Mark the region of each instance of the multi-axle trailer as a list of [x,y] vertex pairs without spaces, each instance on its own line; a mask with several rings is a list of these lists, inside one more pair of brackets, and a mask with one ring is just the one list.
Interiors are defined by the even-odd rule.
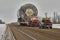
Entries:
[[[40,23],[40,21],[38,20],[37,14],[38,14],[38,11],[37,8],[35,6],[31,4],[25,4],[25,5],[21,6],[21,8],[18,10],[18,23],[19,23],[19,25],[27,25],[27,26],[31,26],[31,27],[42,27],[42,28],[46,28],[46,25],[41,26],[42,24]],[[43,22],[43,21],[46,21],[46,20],[42,20],[42,23],[45,23],[48,24],[49,22],[47,23],[47,22]],[[50,20],[47,20],[50,21]],[[48,25],[48,26],[50,26]],[[51,23],[51,22],[50,22]],[[52,26],[52,25],[51,25]],[[52,27],[51,28],[52,28]]]

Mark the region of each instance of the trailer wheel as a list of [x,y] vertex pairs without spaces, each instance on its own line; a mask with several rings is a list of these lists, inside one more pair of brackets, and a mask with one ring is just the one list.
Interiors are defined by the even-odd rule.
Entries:
[[29,26],[29,27],[33,27],[33,25],[30,21]]
[[27,26],[31,27],[30,24]]
[[52,26],[49,28],[52,29]]
[[41,29],[44,29],[44,26],[42,26]]
[[41,27],[43,26],[39,26],[39,29],[43,28]]
[[45,27],[48,29],[50,27]]

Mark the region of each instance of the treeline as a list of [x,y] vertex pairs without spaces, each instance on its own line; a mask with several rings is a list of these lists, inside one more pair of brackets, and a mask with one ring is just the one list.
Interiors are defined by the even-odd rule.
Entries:
[[5,22],[3,22],[0,18],[0,24],[5,24]]

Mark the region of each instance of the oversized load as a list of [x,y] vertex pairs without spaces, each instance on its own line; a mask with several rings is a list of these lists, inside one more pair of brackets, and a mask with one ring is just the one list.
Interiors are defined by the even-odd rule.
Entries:
[[27,25],[32,26],[36,25],[37,27],[38,23],[38,19],[37,16],[38,12],[37,8],[32,4],[26,4],[22,6],[21,7],[18,12],[19,16],[18,14],[19,18],[18,16],[18,22],[21,24],[19,25],[24,24],[29,24]]
[[23,18],[23,19],[27,21],[30,20],[31,16],[37,16],[38,12],[37,8],[33,5],[31,4],[26,4],[22,6],[21,7],[18,12],[19,12],[19,16]]

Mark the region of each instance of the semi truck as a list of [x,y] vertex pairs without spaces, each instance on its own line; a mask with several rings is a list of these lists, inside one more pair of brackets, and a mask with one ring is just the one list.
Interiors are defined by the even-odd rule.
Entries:
[[24,4],[26,5],[22,5],[20,9],[18,11],[18,21],[19,25],[25,25],[33,27],[38,26],[39,22],[38,17],[37,18],[38,11],[36,7],[34,6],[36,5],[30,4]]
[[34,27],[45,28],[51,28],[52,30],[52,23],[50,19],[49,17],[48,19],[46,15],[46,18],[42,18],[42,20],[41,22],[37,16],[38,12],[38,11],[35,5],[31,4],[25,4],[23,5],[22,5],[20,9],[18,11],[18,21],[19,25],[25,25],[30,27]]
[[52,23],[50,19],[51,18],[42,18],[42,22],[40,22],[40,27],[38,27],[43,29],[45,28],[48,28],[52,29]]

